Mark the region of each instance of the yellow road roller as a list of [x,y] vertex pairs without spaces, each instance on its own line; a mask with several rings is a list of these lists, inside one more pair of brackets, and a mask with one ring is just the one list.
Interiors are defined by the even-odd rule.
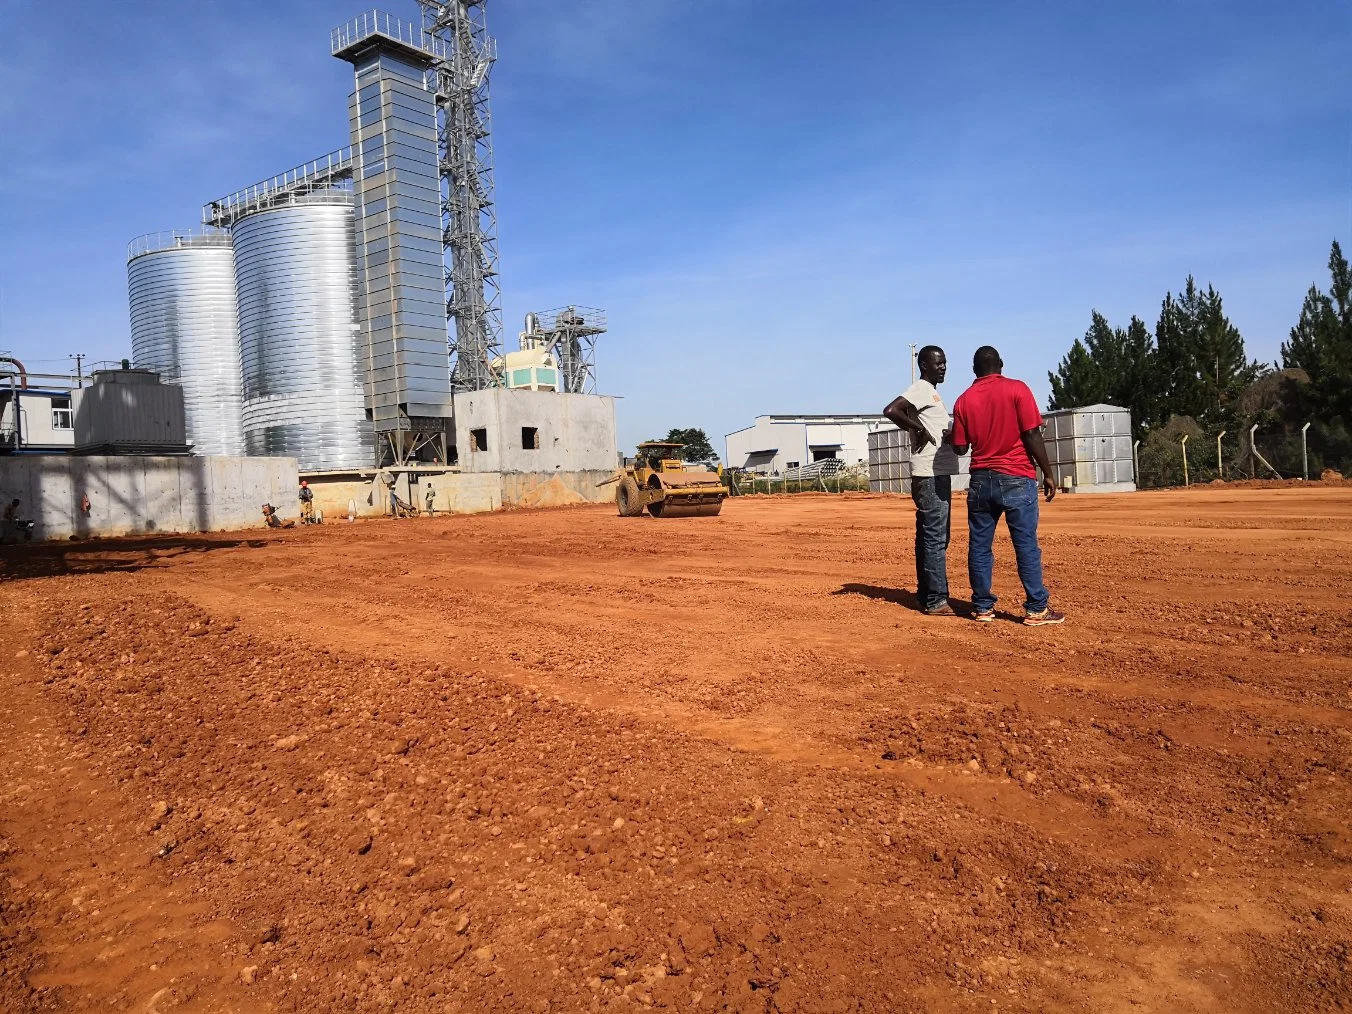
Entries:
[[710,471],[687,471],[678,453],[684,444],[653,441],[638,444],[635,462],[599,485],[617,483],[615,497],[619,515],[623,517],[638,517],[646,509],[650,515],[657,518],[717,516],[727,493],[719,473]]

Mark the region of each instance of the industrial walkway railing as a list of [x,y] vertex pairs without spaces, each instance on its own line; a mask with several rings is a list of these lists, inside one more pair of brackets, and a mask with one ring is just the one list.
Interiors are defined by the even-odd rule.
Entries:
[[333,187],[341,181],[351,178],[354,168],[353,148],[348,146],[205,205],[202,212],[203,225],[227,229],[241,217],[283,202],[294,197]]

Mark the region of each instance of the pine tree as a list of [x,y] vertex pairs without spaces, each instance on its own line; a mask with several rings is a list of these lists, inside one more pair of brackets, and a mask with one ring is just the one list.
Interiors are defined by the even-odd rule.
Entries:
[[1056,372],[1048,374],[1051,387],[1049,410],[1055,410],[1079,407],[1100,402],[1103,398],[1104,382],[1102,371],[1091,355],[1082,339],[1076,339],[1068,353],[1061,361]]
[[1156,351],[1152,337],[1144,322],[1134,314],[1126,331],[1121,333],[1121,364],[1111,388],[1110,403],[1130,408],[1134,434],[1139,439],[1156,414],[1157,389],[1156,366]]
[[1289,341],[1281,348],[1283,366],[1304,370],[1310,379],[1313,408],[1331,421],[1337,417],[1346,425],[1352,425],[1352,271],[1336,239],[1332,245],[1328,265],[1333,285],[1327,295],[1312,285],[1306,296],[1297,325],[1291,329]]
[[1194,278],[1190,275],[1177,299],[1170,293],[1166,293],[1156,327],[1156,349],[1160,395],[1152,423],[1163,426],[1173,416],[1197,417],[1204,402],[1196,362],[1196,351],[1199,345],[1197,321],[1199,317],[1201,298],[1196,288]]
[[1048,409],[1054,410],[1106,403],[1131,409],[1133,428],[1139,436],[1153,419],[1155,351],[1151,336],[1144,323],[1134,315],[1128,329],[1113,328],[1101,313],[1094,310],[1089,328],[1082,339],[1077,339],[1055,373],[1048,374],[1052,390]]
[[1243,337],[1225,314],[1221,295],[1210,285],[1200,298],[1195,326],[1195,359],[1199,381],[1198,392],[1201,397],[1200,419],[1214,427],[1234,425],[1237,421],[1234,409],[1235,400],[1265,371],[1261,364],[1247,360]]
[[1153,416],[1154,423],[1161,426],[1174,416],[1189,416],[1212,428],[1235,422],[1233,404],[1243,390],[1263,373],[1264,367],[1247,359],[1243,337],[1225,315],[1221,296],[1210,284],[1203,293],[1191,275],[1176,299],[1172,293],[1166,294],[1156,328],[1156,360],[1160,392]]

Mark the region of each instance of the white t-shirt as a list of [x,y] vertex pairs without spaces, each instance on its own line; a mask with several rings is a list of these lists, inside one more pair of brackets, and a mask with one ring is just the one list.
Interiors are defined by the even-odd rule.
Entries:
[[920,449],[911,449],[911,475],[916,476],[954,475],[958,473],[958,459],[951,445],[943,442],[944,433],[951,427],[951,417],[935,386],[922,379],[912,384],[901,396],[916,408],[921,422],[935,441]]

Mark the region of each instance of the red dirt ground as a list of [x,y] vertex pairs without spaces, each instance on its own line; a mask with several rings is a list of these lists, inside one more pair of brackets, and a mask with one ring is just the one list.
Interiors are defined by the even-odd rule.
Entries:
[[[1063,497],[1043,510],[1048,583],[1071,622],[1048,629],[923,617],[912,609],[912,507],[902,498],[856,496],[731,500],[719,519],[623,520],[604,507],[14,549],[0,559],[0,1009],[180,1011],[567,1011],[638,1007],[754,1011],[1314,1011],[1352,1006],[1352,792],[1352,488],[1308,488]],[[1020,602],[1006,539],[996,562],[1004,609]],[[965,534],[959,505],[949,573],[964,590]]]

